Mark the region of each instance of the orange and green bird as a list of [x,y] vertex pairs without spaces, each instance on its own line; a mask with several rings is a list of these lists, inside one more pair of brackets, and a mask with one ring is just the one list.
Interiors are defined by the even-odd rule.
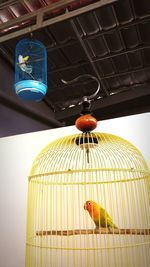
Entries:
[[119,228],[113,223],[112,219],[105,209],[103,208],[97,203],[91,200],[87,200],[89,201],[86,201],[84,205],[84,209],[88,211],[89,213],[89,214],[94,222],[96,226],[96,228],[102,228],[100,227],[111,228]]

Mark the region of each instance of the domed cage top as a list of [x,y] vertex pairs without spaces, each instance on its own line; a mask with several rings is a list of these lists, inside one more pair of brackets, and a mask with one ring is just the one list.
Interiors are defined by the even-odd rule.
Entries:
[[[27,233],[26,266],[103,266],[115,266],[120,267],[134,266],[139,267],[144,266],[149,267],[150,237],[150,175],[148,167],[142,155],[137,148],[127,141],[119,137],[113,135],[102,133],[84,133],[77,135],[73,135],[61,138],[47,145],[36,158],[33,164],[29,179]],[[96,203],[100,212],[97,224],[95,223],[94,212],[91,215],[86,205]]]
[[16,92],[22,99],[27,100],[33,100],[38,101],[42,99],[45,95],[47,91],[47,55],[45,46],[40,42],[36,40],[28,39],[23,39],[18,42],[16,47],[15,64],[15,90]]

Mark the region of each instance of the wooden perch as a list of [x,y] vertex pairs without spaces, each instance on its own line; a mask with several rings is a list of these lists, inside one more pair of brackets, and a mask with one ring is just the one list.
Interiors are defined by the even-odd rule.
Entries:
[[36,235],[39,236],[46,236],[50,235],[63,236],[80,235],[97,234],[110,234],[133,235],[150,235],[150,229],[111,229],[102,228],[98,229],[84,229],[66,230],[57,230],[40,231],[36,231]]

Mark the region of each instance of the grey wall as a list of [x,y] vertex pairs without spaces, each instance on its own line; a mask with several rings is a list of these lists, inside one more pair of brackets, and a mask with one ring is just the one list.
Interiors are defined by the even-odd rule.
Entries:
[[5,60],[0,56],[0,137],[36,131],[58,127],[56,121],[56,126],[55,123],[54,114],[46,104],[42,101],[38,103],[24,101],[18,98],[18,97],[15,93],[13,86],[14,86],[14,68]]

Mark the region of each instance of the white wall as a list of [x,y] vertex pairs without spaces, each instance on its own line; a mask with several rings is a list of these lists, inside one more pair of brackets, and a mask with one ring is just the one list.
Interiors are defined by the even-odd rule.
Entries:
[[[56,129],[21,135],[4,138],[0,138],[0,267],[24,267],[25,257],[26,220],[27,189],[28,181],[28,175],[35,157],[45,145],[59,137],[80,132],[73,126],[69,127]],[[149,139],[150,133],[150,113],[137,115],[104,121],[98,123],[97,131],[111,133],[124,138],[132,143],[141,151],[150,167]]]

